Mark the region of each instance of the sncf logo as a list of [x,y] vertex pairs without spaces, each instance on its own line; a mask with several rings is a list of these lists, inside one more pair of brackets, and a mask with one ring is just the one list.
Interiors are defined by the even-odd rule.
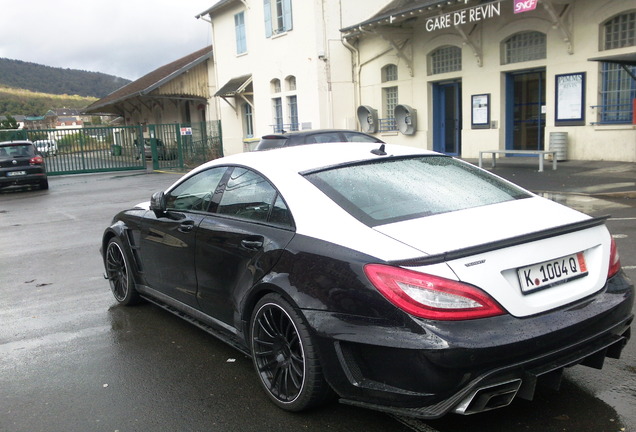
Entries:
[[537,5],[538,0],[515,0],[514,3],[514,13],[520,13],[530,11],[535,9]]

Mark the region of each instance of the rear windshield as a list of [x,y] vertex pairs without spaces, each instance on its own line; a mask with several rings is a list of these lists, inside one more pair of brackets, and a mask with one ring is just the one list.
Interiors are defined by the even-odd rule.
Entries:
[[531,196],[523,190],[482,171],[471,165],[446,156],[419,156],[415,157],[379,160],[367,163],[342,166],[305,174],[306,178],[350,214],[367,225],[373,226],[487,205],[528,197]]
[[8,158],[31,157],[35,156],[35,150],[33,145],[29,144],[14,144],[16,145],[0,146],[0,158]]

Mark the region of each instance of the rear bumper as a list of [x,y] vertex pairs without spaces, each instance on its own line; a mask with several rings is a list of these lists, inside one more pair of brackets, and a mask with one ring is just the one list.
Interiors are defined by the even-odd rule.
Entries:
[[622,273],[609,280],[604,290],[593,297],[559,310],[537,316],[520,319],[509,315],[465,322],[435,322],[411,319],[416,325],[397,326],[382,322],[374,326],[358,317],[325,316],[326,312],[306,311],[306,315],[319,340],[327,379],[345,403],[422,418],[437,418],[451,411],[468,414],[507,405],[516,396],[532,400],[536,385],[542,383],[557,389],[564,368],[578,364],[602,368],[605,357],[618,358],[629,338],[634,297],[633,285]]
[[25,169],[26,173],[25,175],[15,176],[7,176],[7,172],[0,172],[0,186],[20,185],[31,184],[38,184],[47,179],[47,175],[46,172],[40,170],[35,172],[33,169]]

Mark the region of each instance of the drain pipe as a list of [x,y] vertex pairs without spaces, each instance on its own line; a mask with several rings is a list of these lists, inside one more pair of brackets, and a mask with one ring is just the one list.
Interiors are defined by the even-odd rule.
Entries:
[[360,57],[360,53],[358,49],[348,41],[346,37],[342,35],[341,41],[346,48],[352,53],[352,71],[354,83],[354,104],[356,108],[361,104],[360,99],[361,99],[360,76],[361,72]]
[[[354,78],[355,82],[354,93],[355,103],[356,107],[362,104],[361,99],[361,85],[360,80],[362,67],[392,51],[392,47],[388,48],[365,61],[361,63],[360,51],[343,36],[341,40],[344,46],[350,50],[354,56],[353,64],[357,66],[354,67]],[[366,31],[360,27],[360,32],[368,34],[375,35],[373,32]]]

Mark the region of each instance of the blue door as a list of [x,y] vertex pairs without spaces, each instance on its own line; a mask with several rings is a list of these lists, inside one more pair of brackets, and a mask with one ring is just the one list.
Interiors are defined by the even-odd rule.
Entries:
[[461,82],[454,82],[453,83],[433,84],[433,149],[438,152],[460,157],[461,151]]
[[544,150],[546,90],[545,75],[544,69],[517,73],[511,73],[506,75],[506,149],[517,150]]

